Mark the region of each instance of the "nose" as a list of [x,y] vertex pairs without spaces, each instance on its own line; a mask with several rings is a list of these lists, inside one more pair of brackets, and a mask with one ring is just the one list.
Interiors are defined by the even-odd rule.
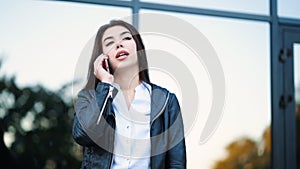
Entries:
[[124,46],[122,44],[121,42],[122,41],[118,41],[116,44],[116,47],[117,49]]

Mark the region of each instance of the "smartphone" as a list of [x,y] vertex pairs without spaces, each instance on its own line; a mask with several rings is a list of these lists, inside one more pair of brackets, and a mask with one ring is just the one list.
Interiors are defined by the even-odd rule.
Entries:
[[108,59],[104,59],[102,65],[105,70],[109,73],[110,73],[108,61]]

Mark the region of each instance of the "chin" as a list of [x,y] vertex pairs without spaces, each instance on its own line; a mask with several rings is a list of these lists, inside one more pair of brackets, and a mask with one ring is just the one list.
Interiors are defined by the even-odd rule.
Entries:
[[136,67],[138,68],[138,64],[137,60],[135,61],[131,60],[127,58],[127,59],[120,62],[115,70],[116,71],[123,71],[130,70],[134,70],[135,66]]

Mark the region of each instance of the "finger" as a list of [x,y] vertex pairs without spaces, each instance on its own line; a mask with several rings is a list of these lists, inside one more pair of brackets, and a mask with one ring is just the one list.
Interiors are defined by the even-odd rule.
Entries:
[[102,62],[101,61],[103,57],[103,54],[100,55],[95,59],[94,64],[94,68],[95,70],[99,68],[99,64],[102,65]]
[[103,62],[106,62],[107,64],[108,56],[109,55],[102,54],[98,56],[94,62],[94,75],[95,75],[100,71],[105,72],[103,71],[110,73],[109,71],[108,64],[104,65],[107,67],[104,68]]
[[98,66],[98,57],[94,62],[94,74],[97,70]]

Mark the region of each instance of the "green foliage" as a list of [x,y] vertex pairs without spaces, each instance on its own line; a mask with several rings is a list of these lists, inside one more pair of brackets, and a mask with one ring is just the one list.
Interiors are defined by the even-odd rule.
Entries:
[[[72,100],[64,98],[64,94],[68,87],[68,86],[58,91],[50,91],[41,86],[19,88],[15,82],[15,78],[10,78],[0,77],[0,125],[1,137],[0,150],[2,159],[1,160],[1,168],[6,165],[9,168],[23,168],[38,169],[45,168],[47,169],[80,168],[81,154],[81,148],[73,140],[72,135],[72,125],[74,112],[73,107]],[[4,144],[3,133],[9,133],[15,137],[9,149]]]

